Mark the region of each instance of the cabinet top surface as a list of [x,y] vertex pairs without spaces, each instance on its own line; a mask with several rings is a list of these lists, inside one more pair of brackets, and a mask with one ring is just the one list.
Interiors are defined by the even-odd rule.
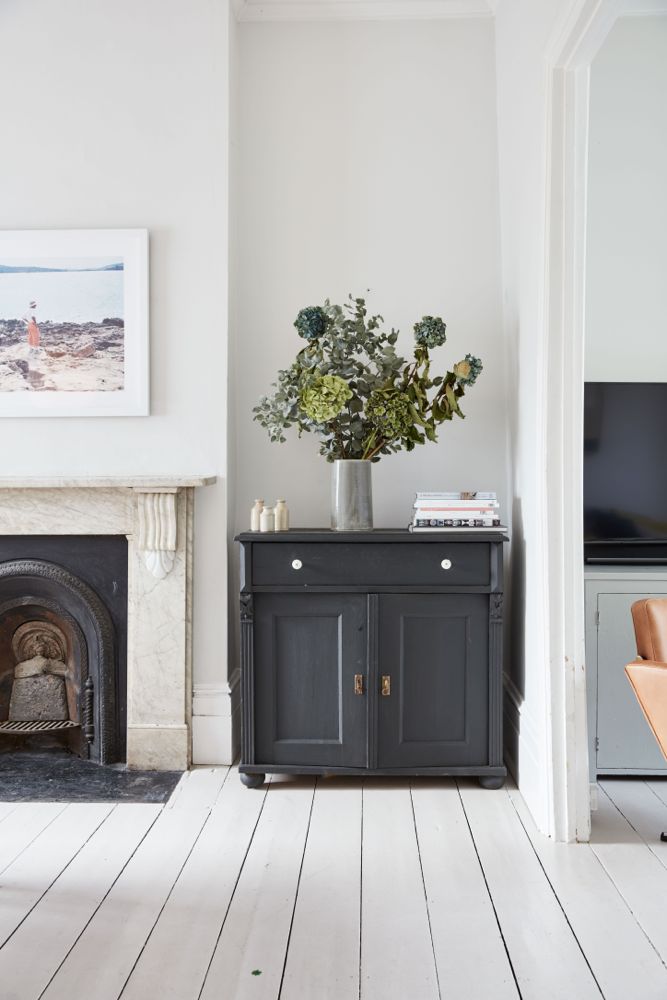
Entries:
[[234,540],[241,542],[281,543],[288,542],[370,542],[383,543],[406,542],[451,542],[455,541],[476,542],[505,542],[510,540],[502,527],[497,530],[483,529],[474,530],[456,529],[437,531],[412,532],[406,529],[375,529],[367,531],[344,532],[321,528],[295,528],[287,531],[275,532],[240,532]]

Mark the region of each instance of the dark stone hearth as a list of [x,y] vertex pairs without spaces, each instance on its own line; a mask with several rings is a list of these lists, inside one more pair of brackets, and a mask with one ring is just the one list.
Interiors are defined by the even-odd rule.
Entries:
[[0,801],[21,802],[32,801],[105,802],[129,802],[162,803],[167,801],[181,776],[181,772],[163,772],[127,770],[123,765],[103,766],[64,752],[29,753],[13,752],[0,753]]

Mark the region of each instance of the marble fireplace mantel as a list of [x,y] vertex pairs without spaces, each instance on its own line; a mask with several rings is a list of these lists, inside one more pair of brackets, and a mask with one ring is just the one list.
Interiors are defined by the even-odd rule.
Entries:
[[124,535],[128,538],[127,762],[129,767],[161,770],[186,769],[191,762],[192,683],[191,678],[191,622],[194,488],[215,483],[215,476],[157,476],[135,477],[108,476],[98,477],[0,478],[0,535]]

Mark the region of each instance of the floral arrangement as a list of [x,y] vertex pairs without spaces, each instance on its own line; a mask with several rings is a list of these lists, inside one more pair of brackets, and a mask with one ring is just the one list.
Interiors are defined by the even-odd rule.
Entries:
[[344,306],[329,303],[300,310],[294,325],[306,344],[289,368],[279,371],[272,394],[262,397],[253,411],[254,417],[267,431],[272,442],[285,442],[284,430],[296,425],[299,433],[313,432],[321,439],[320,452],[331,462],[338,459],[362,459],[377,461],[383,455],[437,440],[437,427],[455,415],[463,417],[459,404],[467,388],[474,384],[482,370],[482,361],[468,354],[443,375],[431,376],[429,351],[446,343],[446,325],[440,317],[424,316],[414,327],[415,346],[413,360],[407,361],[394,350],[399,331],[384,332],[380,315],[368,317],[365,299],[351,297]]

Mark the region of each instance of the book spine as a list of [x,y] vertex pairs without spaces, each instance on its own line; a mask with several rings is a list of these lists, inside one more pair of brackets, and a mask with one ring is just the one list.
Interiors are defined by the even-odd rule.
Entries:
[[432,512],[454,512],[487,513],[491,514],[499,509],[499,505],[487,503],[487,504],[470,505],[456,504],[438,505],[426,504],[414,505],[415,511]]
[[475,502],[490,500],[497,500],[497,493],[493,492],[477,492],[464,495],[462,492],[416,492],[415,497],[419,499],[463,500]]
[[500,518],[467,518],[463,519],[453,518],[416,518],[413,523],[414,528],[434,528],[445,527],[449,528],[458,527],[496,527],[500,526]]

